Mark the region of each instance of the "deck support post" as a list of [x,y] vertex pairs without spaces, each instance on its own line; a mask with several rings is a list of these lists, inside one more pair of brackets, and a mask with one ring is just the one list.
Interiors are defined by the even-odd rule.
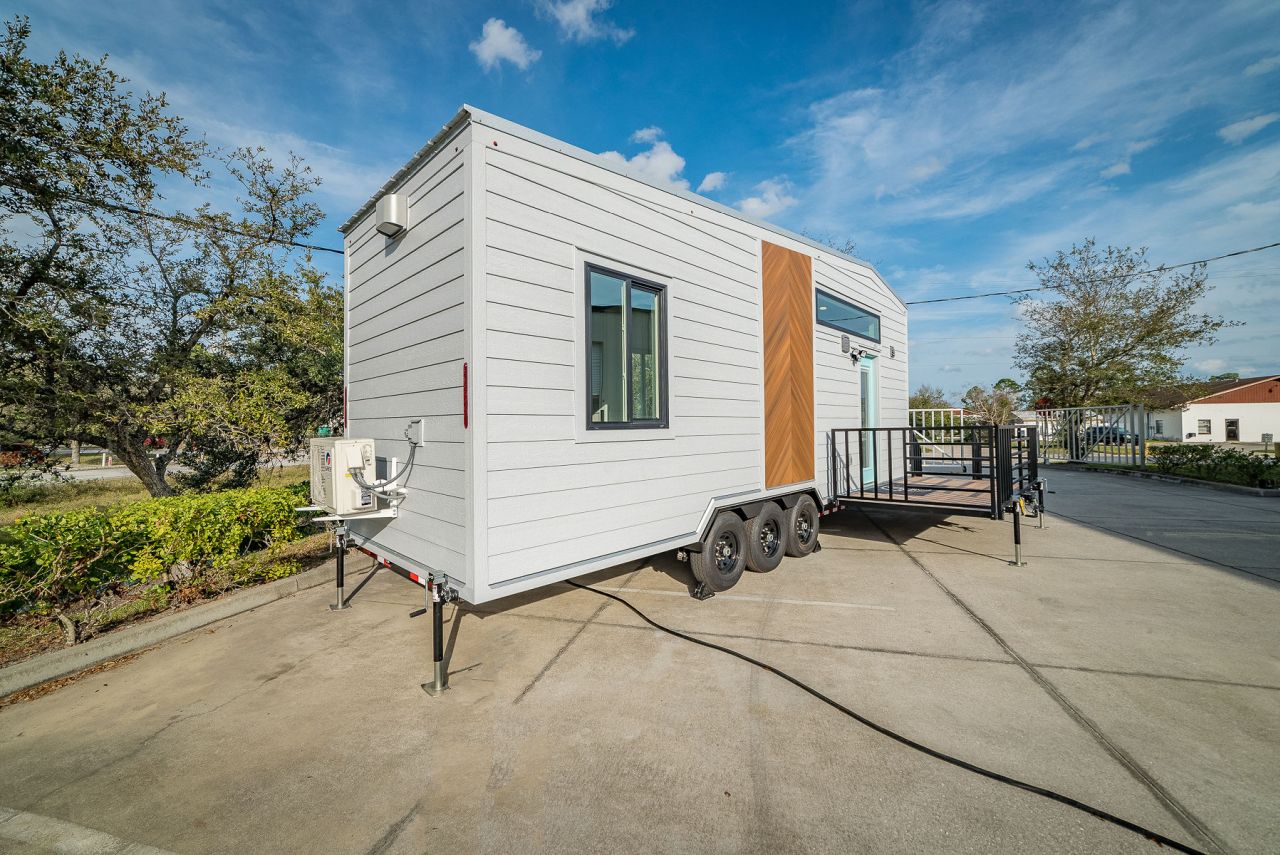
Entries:
[[1008,563],[1012,566],[1025,566],[1025,562],[1022,560],[1021,549],[1022,545],[1021,534],[1022,503],[1018,501],[1013,503],[1010,509],[1013,519],[1014,560]]
[[422,684],[423,691],[432,696],[440,696],[448,687],[447,673],[444,658],[443,605],[456,598],[456,593],[441,582],[429,577],[426,587],[427,596],[431,601],[432,623],[432,640],[433,682]]
[[341,610],[349,607],[344,594],[345,568],[345,557],[347,546],[346,536],[347,532],[345,525],[340,525],[335,528],[336,562],[336,602],[329,608],[334,611]]

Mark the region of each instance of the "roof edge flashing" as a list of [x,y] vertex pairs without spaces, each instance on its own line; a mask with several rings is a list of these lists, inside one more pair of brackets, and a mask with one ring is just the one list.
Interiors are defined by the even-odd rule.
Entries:
[[860,266],[870,271],[905,311],[906,306],[901,297],[870,262],[835,249],[820,242],[767,221],[750,216],[736,209],[689,191],[660,185],[584,149],[464,103],[452,119],[429,141],[338,229],[344,235],[374,209],[379,198],[392,190],[419,167],[421,163],[464,127],[471,124],[487,127],[593,165],[682,199],[705,207],[807,246],[818,251]]
[[451,139],[467,124],[471,116],[471,108],[464,104],[449,122],[448,122],[398,170],[338,228],[339,232],[345,235],[357,224],[375,210],[378,200],[388,193],[392,192],[408,177],[413,174],[427,158]]

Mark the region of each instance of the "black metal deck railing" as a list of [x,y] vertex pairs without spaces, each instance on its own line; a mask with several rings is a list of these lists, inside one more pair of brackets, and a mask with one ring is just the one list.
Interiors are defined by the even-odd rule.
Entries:
[[1008,504],[1020,495],[1033,493],[1038,474],[1038,440],[1035,426],[1017,425],[1005,426],[973,425],[961,427],[933,428],[895,427],[833,429],[830,434],[829,459],[829,494],[834,501],[900,503],[962,512],[987,514],[1001,519]]

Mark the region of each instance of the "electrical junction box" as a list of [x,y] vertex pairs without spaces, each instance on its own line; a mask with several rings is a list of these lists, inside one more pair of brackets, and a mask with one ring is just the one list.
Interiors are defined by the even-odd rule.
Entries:
[[352,469],[358,470],[367,484],[376,481],[376,466],[374,441],[370,439],[328,438],[313,438],[310,442],[311,503],[339,516],[352,515],[378,510],[376,498],[370,491],[359,486],[352,475]]

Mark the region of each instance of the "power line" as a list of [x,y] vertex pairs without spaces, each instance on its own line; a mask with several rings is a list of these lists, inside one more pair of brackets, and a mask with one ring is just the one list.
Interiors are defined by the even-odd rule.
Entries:
[[[1086,284],[1121,279],[1182,268],[1245,255],[1279,247],[1280,241],[1262,246],[1232,252],[1208,258],[1111,276],[1085,280],[1079,284]],[[950,302],[1027,293],[1045,290],[1055,290],[1064,286],[1039,286],[1012,290],[911,301],[906,301],[905,305],[918,305]]]
[[171,215],[106,201],[77,197],[77,201],[94,207],[121,212],[136,216],[140,216],[209,229],[229,234],[261,240],[265,242],[312,250],[344,255],[344,250],[301,242],[268,237],[179,215]]

